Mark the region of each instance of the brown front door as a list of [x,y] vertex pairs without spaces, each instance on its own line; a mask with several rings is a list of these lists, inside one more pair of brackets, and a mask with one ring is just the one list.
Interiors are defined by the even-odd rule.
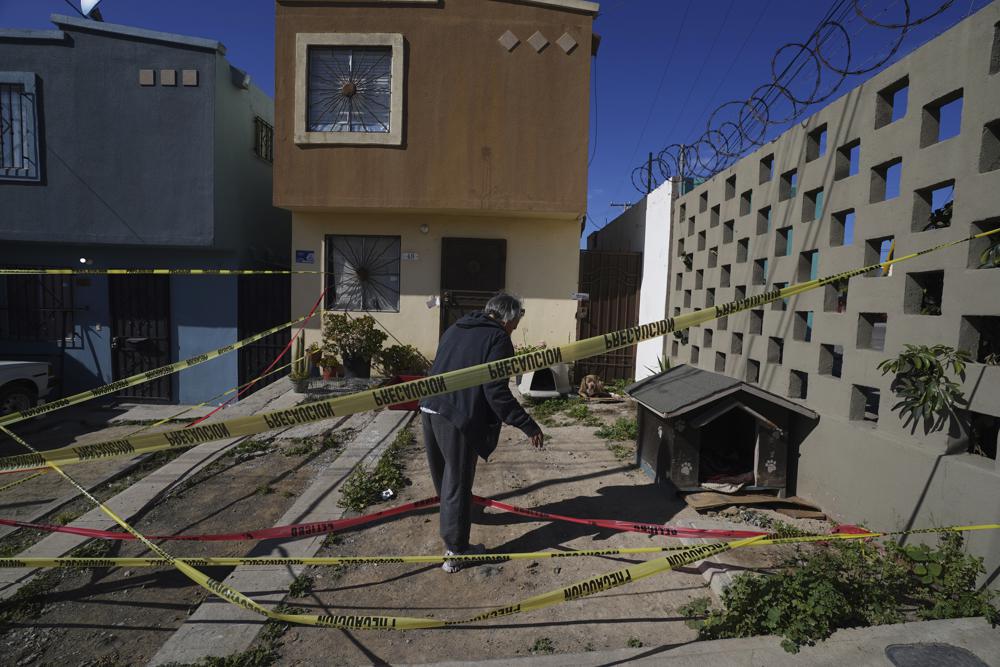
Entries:
[[482,309],[491,296],[504,289],[506,282],[506,239],[442,238],[441,299],[440,333],[442,333],[463,315]]

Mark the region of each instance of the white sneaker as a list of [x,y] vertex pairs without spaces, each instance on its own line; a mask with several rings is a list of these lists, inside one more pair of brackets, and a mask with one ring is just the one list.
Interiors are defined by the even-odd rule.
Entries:
[[[446,550],[445,557],[453,556],[476,555],[485,553],[485,546],[482,544],[470,545],[467,550],[460,552],[454,552],[450,550]],[[448,573],[456,573],[469,563],[474,561],[455,559],[457,560],[445,560],[442,565],[442,569]]]

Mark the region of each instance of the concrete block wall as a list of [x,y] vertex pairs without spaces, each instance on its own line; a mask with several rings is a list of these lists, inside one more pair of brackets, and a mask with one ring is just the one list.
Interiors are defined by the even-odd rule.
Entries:
[[[995,55],[1000,47],[1000,4],[994,2],[674,202],[671,240],[669,311],[674,314],[728,301],[810,278],[811,269],[823,276],[878,261],[878,238],[893,237],[896,257],[998,225],[1000,215],[1000,159],[990,157],[991,130],[1000,133],[1000,78]],[[907,343],[968,347],[972,341],[964,316],[1000,316],[1000,269],[976,269],[980,245],[965,244],[896,265],[888,277],[856,277],[849,281],[846,307],[840,313],[831,288],[821,289],[752,312],[739,313],[691,330],[687,345],[669,336],[663,344],[670,359],[745,379],[759,363],[759,386],[800,400],[822,416],[801,447],[797,490],[846,518],[872,521],[879,529],[1000,519],[1000,471],[995,460],[966,452],[959,432],[909,430],[892,410],[891,376],[882,376],[876,364],[899,353]],[[1000,368],[971,364],[966,388],[971,410],[1000,417]],[[923,206],[923,188],[954,181],[952,221],[948,228],[924,230],[928,212]],[[933,105],[958,96],[963,100],[959,134],[933,143]],[[921,315],[914,273],[943,271],[941,315]],[[879,166],[901,158],[899,196],[879,202]],[[906,113],[886,125],[879,93],[905,84]],[[877,422],[859,418],[855,386],[879,389],[881,396]],[[870,329],[863,314],[885,315],[884,350],[867,349],[858,342]],[[1000,535],[980,534],[971,540],[992,567],[1000,566]],[[844,177],[838,170],[838,149],[860,141],[858,173]],[[836,216],[850,210],[855,216],[853,242],[844,246]],[[823,353],[835,344],[843,347],[842,374],[835,378]],[[798,181],[794,196],[784,197],[781,176],[795,169]],[[818,157],[810,139],[826,126],[825,151]],[[762,178],[762,160],[773,158],[770,179]],[[822,209],[818,211],[808,193],[823,191]],[[803,340],[807,315],[811,311],[811,340]],[[789,253],[780,232],[791,229]],[[815,268],[802,253],[819,253]],[[693,256],[690,269],[681,260],[685,253]],[[759,212],[770,208],[769,225]],[[710,348],[704,330],[712,329]]]

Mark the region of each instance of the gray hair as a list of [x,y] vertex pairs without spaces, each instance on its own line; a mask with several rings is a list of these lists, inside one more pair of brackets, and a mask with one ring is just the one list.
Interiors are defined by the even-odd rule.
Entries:
[[521,298],[515,295],[508,294],[504,292],[499,292],[490,299],[484,308],[485,313],[504,324],[518,319],[523,316],[524,312]]

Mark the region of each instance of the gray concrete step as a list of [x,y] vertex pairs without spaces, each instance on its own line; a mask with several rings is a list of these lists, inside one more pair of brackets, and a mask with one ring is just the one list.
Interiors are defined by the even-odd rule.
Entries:
[[[184,452],[178,457],[104,503],[127,522],[158,499],[169,493],[216,460],[232,447],[247,438],[239,438],[205,443]],[[209,423],[251,414],[267,409],[277,409],[296,404],[302,397],[291,392],[291,382],[283,378],[211,417]],[[90,539],[85,537],[63,533],[52,533],[18,555],[29,557],[62,557]],[[0,571],[0,600],[7,599],[36,577],[40,570],[6,569]],[[100,509],[96,507],[67,525],[74,527],[108,530],[118,525]],[[73,467],[69,466],[66,471],[73,476]],[[119,464],[109,461],[111,470]]]
[[[331,465],[324,469],[276,525],[342,518],[347,510],[337,506],[342,483],[360,463],[368,464],[377,459],[399,431],[409,423],[413,413],[382,410],[369,423],[370,413],[361,413],[348,419],[343,428],[364,427]],[[250,647],[263,625],[265,618],[213,596],[206,600],[166,642],[147,664],[192,663],[209,656],[224,656],[245,650]],[[283,601],[293,580],[305,568],[293,566],[240,566],[230,574],[225,583],[267,607],[272,607]],[[290,542],[275,543],[267,541],[259,543],[248,555],[261,556],[309,557],[318,552],[326,536],[319,535]]]

